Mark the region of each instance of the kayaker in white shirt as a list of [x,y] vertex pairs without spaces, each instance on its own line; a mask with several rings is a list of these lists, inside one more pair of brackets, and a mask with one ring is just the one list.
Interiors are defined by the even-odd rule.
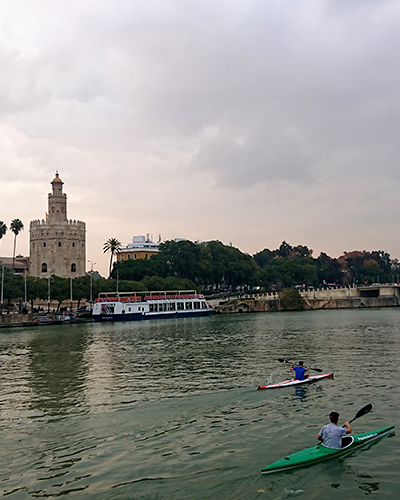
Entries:
[[317,439],[323,442],[323,445],[329,448],[340,449],[342,446],[341,437],[352,432],[349,422],[345,422],[343,427],[338,426],[339,413],[332,411],[329,416],[331,423],[323,426],[320,432],[317,437]]

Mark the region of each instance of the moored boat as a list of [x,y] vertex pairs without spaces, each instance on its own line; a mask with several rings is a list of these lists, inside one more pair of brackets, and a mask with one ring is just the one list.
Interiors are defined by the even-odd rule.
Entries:
[[93,306],[92,316],[95,321],[129,321],[149,319],[172,318],[206,316],[210,315],[214,308],[209,304],[203,295],[193,291],[147,291],[142,292],[100,293]]
[[320,444],[314,446],[292,454],[285,457],[273,463],[262,469],[261,473],[265,474],[287,470],[299,467],[311,465],[334,457],[346,455],[354,451],[368,443],[370,443],[384,436],[393,432],[395,426],[390,426],[378,430],[342,437],[342,448],[338,449],[330,448]]
[[258,387],[257,390],[273,389],[287,387],[301,385],[316,382],[323,379],[333,379],[333,373],[327,373],[325,374],[314,375],[310,375],[303,380],[299,380],[293,379],[278,383],[270,384]]

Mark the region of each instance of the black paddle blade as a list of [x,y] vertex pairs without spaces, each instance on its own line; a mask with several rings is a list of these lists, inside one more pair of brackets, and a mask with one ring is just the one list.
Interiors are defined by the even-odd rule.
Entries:
[[278,361],[284,363],[290,363],[290,362],[284,359],[280,358],[278,358]]
[[369,404],[367,405],[358,411],[356,415],[349,423],[363,416],[368,413],[372,410],[372,404]]
[[312,368],[310,367],[311,370],[318,372],[322,372],[324,370],[317,368]]

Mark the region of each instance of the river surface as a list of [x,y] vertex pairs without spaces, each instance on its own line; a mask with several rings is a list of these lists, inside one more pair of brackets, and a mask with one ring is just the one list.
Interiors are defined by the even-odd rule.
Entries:
[[[353,418],[359,409],[369,403],[373,404],[372,412],[352,422],[353,432],[364,432],[392,425],[400,429],[399,399],[400,329],[400,308],[385,309],[320,311],[234,315],[124,323],[90,324],[0,329],[0,498],[19,499],[66,497],[70,499],[274,499],[356,499],[369,497],[376,499],[396,499],[400,497],[400,454],[396,435],[387,436],[347,457],[283,473],[260,475],[261,468],[285,455],[316,444],[316,436],[331,410],[340,412],[340,423]],[[335,378],[306,386],[257,392],[257,385],[291,379],[287,365],[277,362],[278,358],[299,361],[335,374]]]

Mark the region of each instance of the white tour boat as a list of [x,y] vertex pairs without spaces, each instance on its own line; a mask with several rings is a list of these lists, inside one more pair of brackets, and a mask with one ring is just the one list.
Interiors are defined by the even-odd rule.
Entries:
[[203,295],[199,294],[195,291],[149,291],[145,292],[130,292],[110,293],[108,292],[100,293],[93,306],[92,316],[95,321],[126,321],[150,319],[171,318],[207,316],[212,313],[213,308],[207,301]]

